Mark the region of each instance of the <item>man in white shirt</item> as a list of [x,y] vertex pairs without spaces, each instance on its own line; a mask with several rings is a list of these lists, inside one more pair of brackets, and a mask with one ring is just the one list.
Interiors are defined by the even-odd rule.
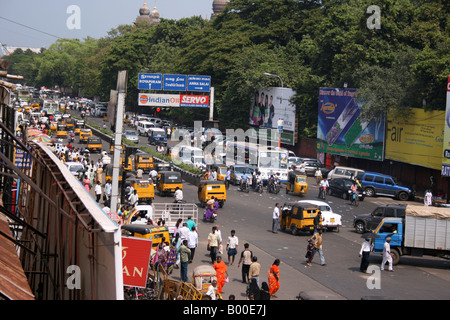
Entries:
[[384,245],[383,252],[383,258],[381,266],[381,270],[384,271],[384,268],[387,261],[389,264],[389,271],[393,272],[393,258],[392,260],[390,245],[391,239],[392,238],[388,237]]
[[188,240],[189,235],[189,231],[190,231],[188,227],[186,222],[184,222],[181,228],[178,230],[181,241],[186,240]]
[[174,198],[175,202],[179,202],[183,201],[183,194],[182,190],[178,187],[177,186],[174,194]]
[[196,247],[198,246],[198,234],[195,226],[192,226],[192,229],[189,231],[188,236],[188,247],[191,251],[191,253],[189,263],[192,263],[194,256]]
[[130,205],[134,207],[134,206],[138,204],[138,200],[139,198],[136,190],[134,190],[132,195],[129,197],[129,201]]
[[[239,237],[235,236],[235,230],[231,230],[231,236],[228,237],[226,250],[227,250],[228,259],[228,263],[229,265],[233,265],[235,257],[237,253],[238,245],[238,238]],[[231,262],[230,264],[230,257],[232,257]]]
[[276,203],[273,212],[273,220],[272,229],[272,233],[277,233],[277,228],[280,215],[279,204],[280,203]]
[[211,300],[216,300],[217,281],[218,280],[213,280],[211,284],[208,288],[206,295],[210,297]]

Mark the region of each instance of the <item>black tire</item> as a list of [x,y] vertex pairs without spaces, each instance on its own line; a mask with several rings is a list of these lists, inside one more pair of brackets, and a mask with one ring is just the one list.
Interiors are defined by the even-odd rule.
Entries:
[[398,199],[402,201],[407,201],[409,199],[409,195],[405,192],[400,192],[398,195]]
[[391,249],[391,254],[393,261],[393,265],[397,265],[399,262],[400,258],[400,254],[398,250],[394,248],[395,249]]
[[355,229],[357,233],[362,234],[366,231],[365,224],[361,221],[359,221],[355,223]]

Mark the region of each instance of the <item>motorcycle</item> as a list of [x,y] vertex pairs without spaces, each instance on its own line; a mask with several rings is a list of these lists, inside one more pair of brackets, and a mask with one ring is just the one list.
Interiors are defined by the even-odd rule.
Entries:
[[245,192],[244,191],[248,193],[249,192],[250,178],[248,178],[244,181],[241,181],[240,186],[240,191],[241,191]]
[[274,177],[274,178],[271,184],[270,182],[269,188],[269,192],[271,193],[278,194],[280,191],[280,182],[278,178],[279,177]]
[[256,186],[255,191],[259,192],[260,194],[263,193],[263,184],[261,180],[259,178],[256,183]]
[[209,222],[214,223],[217,218],[217,211],[213,211],[215,210],[212,208],[207,208],[204,214],[203,221],[205,222]]
[[319,198],[323,200],[326,200],[327,188],[326,186],[323,186],[319,188]]

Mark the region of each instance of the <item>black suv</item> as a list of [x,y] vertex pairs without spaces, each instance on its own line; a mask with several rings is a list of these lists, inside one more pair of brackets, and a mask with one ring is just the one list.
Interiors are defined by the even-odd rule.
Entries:
[[357,233],[362,233],[369,232],[375,229],[379,224],[383,218],[388,217],[398,217],[405,218],[405,213],[406,205],[383,205],[385,206],[380,206],[375,209],[372,213],[368,214],[364,214],[356,216],[353,223]]

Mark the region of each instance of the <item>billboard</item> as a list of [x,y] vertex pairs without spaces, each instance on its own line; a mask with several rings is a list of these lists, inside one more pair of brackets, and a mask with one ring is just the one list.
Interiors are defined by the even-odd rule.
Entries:
[[445,111],[425,111],[419,108],[411,108],[406,117],[400,118],[388,114],[386,124],[386,139],[385,158],[394,160],[440,170],[442,163],[442,151]]
[[442,176],[450,177],[450,76],[448,76],[447,90],[446,109],[445,117],[444,122],[444,126],[443,149],[443,153],[441,173]]
[[252,98],[249,119],[249,123],[252,127],[264,129],[278,129],[278,120],[283,120],[281,139],[281,143],[294,145],[298,132],[296,120],[296,106],[290,103],[290,99],[297,93],[290,88],[276,87],[268,87],[257,90]]
[[167,94],[154,94],[140,93],[138,99],[138,103],[140,106],[163,107],[188,107],[209,108],[209,96],[201,95]]
[[360,116],[361,110],[361,105],[356,102],[356,89],[338,88],[320,88],[319,93],[317,140],[317,151],[320,152],[380,161],[384,160],[384,139],[385,119],[384,115],[376,119],[363,120]]

